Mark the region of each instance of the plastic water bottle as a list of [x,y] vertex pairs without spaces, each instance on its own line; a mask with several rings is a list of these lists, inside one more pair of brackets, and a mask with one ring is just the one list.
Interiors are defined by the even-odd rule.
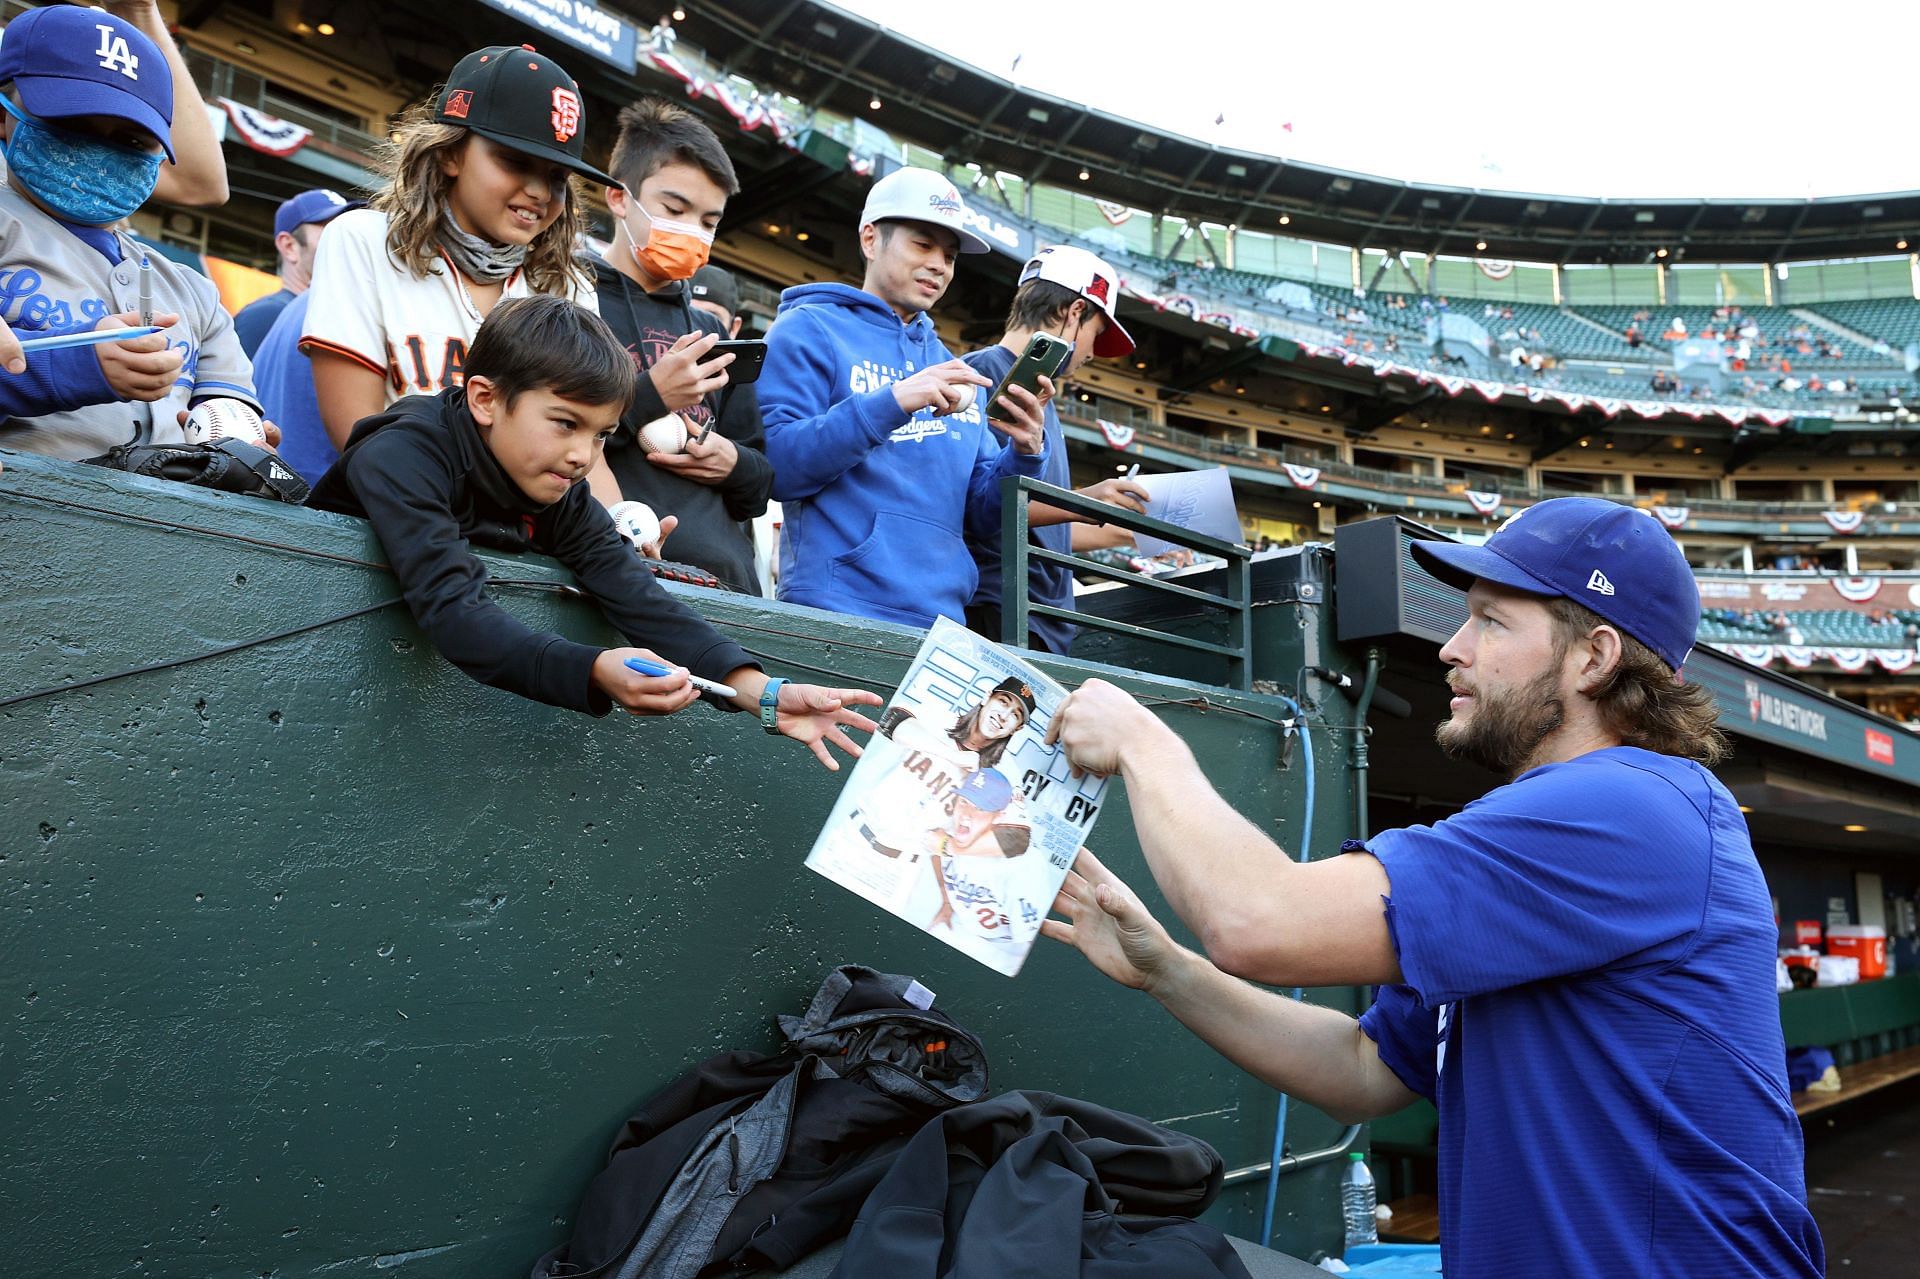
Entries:
[[1363,1153],[1352,1152],[1341,1185],[1341,1193],[1346,1245],[1349,1249],[1359,1245],[1372,1245],[1378,1242],[1376,1215],[1376,1185]]

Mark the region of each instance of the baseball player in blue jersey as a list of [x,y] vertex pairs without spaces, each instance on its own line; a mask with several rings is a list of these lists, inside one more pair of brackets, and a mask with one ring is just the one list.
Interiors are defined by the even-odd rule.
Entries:
[[164,159],[171,157],[172,73],[162,52],[133,26],[102,10],[55,5],[31,11],[11,22],[0,45],[0,128],[7,170],[0,192],[0,315],[19,335],[153,325],[162,331],[135,339],[41,353],[22,371],[0,378],[0,446],[79,459],[124,443],[180,442],[186,410],[201,399],[232,397],[257,410],[249,368],[213,284],[200,275],[144,251],[130,237],[109,229],[151,197]]
[[[1450,818],[1345,843],[1338,854],[1296,863],[1220,799],[1174,733],[1116,687],[1092,680],[1063,703],[1049,728],[1077,768],[1123,776],[1152,875],[1207,953],[1178,947],[1120,879],[1083,853],[1043,931],[1078,948],[1109,977],[1153,994],[1182,1022],[1247,1071],[1336,1118],[1358,1123],[1427,1097],[1438,1108],[1441,1243],[1448,1273],[1472,1276],[1758,1276],[1801,1279],[1824,1274],[1824,1247],[1806,1204],[1801,1130],[1791,1102],[1773,973],[1777,935],[1769,894],[1736,801],[1708,768],[1726,753],[1710,694],[1680,677],[1701,614],[1695,579],[1669,534],[1645,512],[1598,498],[1561,498],[1526,509],[1481,546],[1415,542],[1414,555],[1436,576],[1467,591],[1468,620],[1440,651],[1455,698],[1436,737],[1445,751],[1509,779]],[[1374,1006],[1359,1018],[1283,998],[1236,978],[1280,986],[1379,985]]]

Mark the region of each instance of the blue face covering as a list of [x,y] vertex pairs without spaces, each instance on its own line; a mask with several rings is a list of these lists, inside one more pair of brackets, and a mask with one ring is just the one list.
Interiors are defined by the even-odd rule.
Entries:
[[136,211],[152,195],[164,156],[159,152],[138,150],[31,120],[0,94],[0,107],[18,121],[3,151],[10,176],[29,191],[59,219],[81,225],[98,226],[114,222]]

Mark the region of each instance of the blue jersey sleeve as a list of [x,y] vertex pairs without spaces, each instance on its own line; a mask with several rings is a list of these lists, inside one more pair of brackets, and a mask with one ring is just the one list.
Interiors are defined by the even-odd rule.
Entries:
[[1365,845],[1386,867],[1392,889],[1386,915],[1405,981],[1427,1007],[1536,981],[1599,972],[1610,980],[1628,979],[1682,959],[1703,924],[1713,861],[1709,823],[1710,789],[1697,765],[1629,748],[1614,748],[1535,770],[1473,802],[1462,812],[1436,824],[1382,832]]
[[1405,985],[1380,986],[1374,1003],[1359,1019],[1361,1031],[1374,1041],[1380,1059],[1408,1089],[1431,1101],[1437,1089],[1439,1043],[1443,1035],[1437,1009],[1423,1006],[1417,993]]

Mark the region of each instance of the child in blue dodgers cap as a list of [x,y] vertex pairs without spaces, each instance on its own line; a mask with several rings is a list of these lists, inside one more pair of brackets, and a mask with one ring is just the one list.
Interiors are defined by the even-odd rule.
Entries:
[[148,259],[135,241],[111,228],[151,197],[163,159],[172,157],[173,78],[163,53],[135,27],[102,10],[53,5],[26,13],[9,24],[0,46],[0,129],[7,169],[0,191],[0,316],[20,335],[136,326],[147,308],[162,332],[131,340],[42,353],[21,373],[0,377],[0,447],[80,459],[125,443],[181,443],[186,410],[202,398],[237,398],[257,410],[249,369],[212,282],[163,258]]
[[[1123,882],[1083,851],[1043,932],[1074,945],[1110,978],[1152,993],[1183,1023],[1243,1068],[1343,1122],[1374,1119],[1424,1096],[1438,1107],[1441,1244],[1450,1275],[1822,1275],[1825,1249],[1806,1203],[1801,1129],[1789,1097],[1774,971],[1777,934],[1770,897],[1737,802],[1708,768],[1726,755],[1710,695],[1680,677],[1700,617],[1696,586],[1678,546],[1647,513],[1597,498],[1566,498],[1528,508],[1478,547],[1415,541],[1414,557],[1441,580],[1467,590],[1468,620],[1440,651],[1454,696],[1437,740],[1449,754],[1491,768],[1506,781],[1450,817],[1290,858],[1218,797],[1172,730],[1114,686],[1092,680],[1062,703],[1049,728],[1076,767],[1124,777],[1142,849],[1168,902],[1206,946],[1205,956],[1176,945]],[[1377,1000],[1360,1018],[1282,998],[1237,978],[1278,986],[1379,985]]]

